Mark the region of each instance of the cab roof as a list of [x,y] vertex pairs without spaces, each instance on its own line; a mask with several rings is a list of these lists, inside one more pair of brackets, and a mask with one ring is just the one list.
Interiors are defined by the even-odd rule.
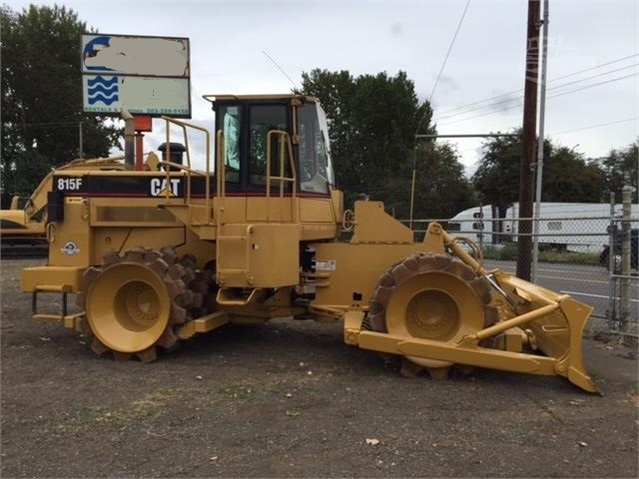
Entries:
[[310,96],[300,95],[289,93],[282,94],[255,94],[253,95],[249,94],[243,95],[221,94],[207,94],[203,95],[204,99],[212,103],[216,101],[230,101],[263,100],[283,100],[304,99],[305,102],[310,102],[317,103],[317,98]]

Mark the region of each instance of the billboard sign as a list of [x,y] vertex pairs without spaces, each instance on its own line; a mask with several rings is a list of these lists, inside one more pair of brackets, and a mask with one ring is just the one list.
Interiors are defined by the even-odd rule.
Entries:
[[191,118],[190,93],[190,57],[189,42],[188,38],[146,37],[118,35],[82,34],[82,78],[84,111],[105,114],[120,114],[122,108],[126,108],[131,114],[157,116],[165,115]]

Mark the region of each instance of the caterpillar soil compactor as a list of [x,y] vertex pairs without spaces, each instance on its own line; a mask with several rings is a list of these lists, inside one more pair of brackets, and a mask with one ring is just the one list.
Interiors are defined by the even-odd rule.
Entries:
[[[277,317],[343,322],[345,343],[401,359],[403,373],[413,376],[424,369],[432,378],[444,378],[450,369],[478,367],[543,375],[561,375],[588,392],[598,391],[586,371],[581,352],[583,330],[593,309],[565,295],[560,295],[497,270],[486,270],[464,244],[431,222],[423,241],[415,241],[411,230],[386,213],[380,201],[357,201],[352,210],[344,210],[342,193],[334,187],[326,117],[314,98],[291,95],[247,96],[205,96],[215,111],[216,148],[214,161],[206,155],[204,170],[194,169],[188,147],[189,134],[203,135],[209,152],[208,131],[167,117],[167,132],[181,127],[186,145],[185,161],[177,161],[169,150],[162,161],[150,153],[144,172],[131,169],[55,171],[48,201],[48,264],[23,270],[22,288],[33,295],[33,319],[60,322],[66,327],[89,336],[92,349],[99,355],[110,352],[118,361],[136,357],[145,362],[155,360],[157,348],[169,349],[197,334],[210,332],[228,323],[253,324]],[[62,294],[62,311],[38,312],[38,297],[43,293]],[[82,312],[71,314],[67,307],[67,296],[73,293]]]

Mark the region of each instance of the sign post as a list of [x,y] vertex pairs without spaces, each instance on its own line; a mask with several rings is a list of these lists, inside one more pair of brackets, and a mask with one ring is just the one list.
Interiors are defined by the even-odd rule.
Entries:
[[148,115],[138,115],[134,117],[135,139],[135,169],[139,171],[143,170],[143,165],[144,161],[143,156],[143,142],[144,136],[143,132],[152,132],[152,117]]

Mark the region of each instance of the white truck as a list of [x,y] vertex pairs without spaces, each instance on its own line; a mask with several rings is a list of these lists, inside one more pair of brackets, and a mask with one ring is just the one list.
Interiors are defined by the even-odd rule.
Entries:
[[[607,203],[564,203],[541,202],[538,218],[539,248],[565,250],[577,252],[601,252],[605,245],[609,243],[608,227],[611,219],[611,205]],[[475,242],[487,245],[499,245],[514,241],[519,230],[519,203],[514,203],[507,210],[504,218],[498,218],[497,209],[491,205],[479,206],[467,209],[454,216],[447,225],[447,230],[453,235],[465,237]],[[634,228],[639,220],[639,206],[633,203],[631,215]],[[621,218],[622,205],[618,204],[614,206],[614,219]]]

